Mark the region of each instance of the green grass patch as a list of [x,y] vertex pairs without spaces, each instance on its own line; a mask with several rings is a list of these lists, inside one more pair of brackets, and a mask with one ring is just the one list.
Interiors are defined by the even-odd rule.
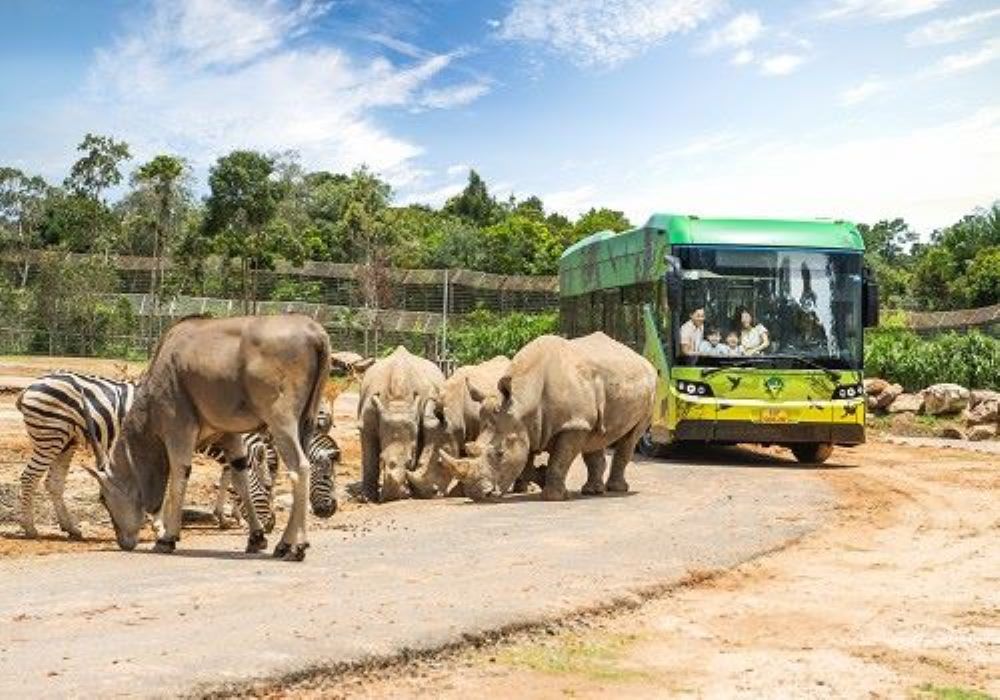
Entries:
[[636,635],[603,635],[592,637],[584,637],[573,634],[554,638],[551,642],[522,644],[503,650],[496,659],[506,665],[551,674],[579,675],[593,680],[623,682],[645,679],[649,674],[636,670],[623,667],[621,663],[630,647],[640,638]]
[[992,695],[976,690],[972,690],[953,687],[948,687],[938,686],[928,683],[926,683],[914,689],[910,696],[915,700],[997,700]]

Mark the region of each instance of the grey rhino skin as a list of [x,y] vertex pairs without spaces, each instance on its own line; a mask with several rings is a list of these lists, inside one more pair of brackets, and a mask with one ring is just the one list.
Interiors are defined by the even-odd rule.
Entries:
[[440,369],[430,361],[412,354],[404,346],[398,346],[390,355],[377,361],[363,375],[359,396],[358,419],[361,433],[362,465],[362,485],[365,498],[373,502],[385,502],[408,497],[411,492],[406,472],[417,467],[422,445],[425,415],[433,410],[433,399],[437,398],[445,379]]
[[[462,483],[465,494],[475,500],[498,497],[507,491],[539,452],[549,452],[542,494],[544,500],[564,500],[567,496],[565,478],[569,465],[582,453],[589,476],[581,492],[591,496],[609,491],[626,492],[629,487],[623,475],[638,441],[651,422],[656,386],[656,371],[647,360],[629,348],[600,332],[572,340],[554,336],[540,336],[515,355],[507,371],[498,382],[498,396],[485,397],[482,410],[483,429],[475,447],[479,455],[462,459],[442,452],[442,461]],[[605,449],[614,449],[610,475],[605,483],[606,460]]]
[[454,479],[452,471],[441,463],[441,451],[445,450],[454,455],[467,456],[465,444],[476,441],[480,432],[480,414],[483,398],[496,393],[498,382],[510,366],[510,359],[504,356],[497,356],[480,364],[460,367],[444,382],[439,399],[435,402],[432,413],[426,417],[424,427],[425,447],[419,469],[409,473],[409,480],[413,496],[429,498],[438,494],[461,495],[461,490],[449,492],[449,487]]

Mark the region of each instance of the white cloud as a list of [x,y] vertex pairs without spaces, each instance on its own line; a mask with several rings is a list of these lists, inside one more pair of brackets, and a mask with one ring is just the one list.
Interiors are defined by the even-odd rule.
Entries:
[[503,39],[541,43],[583,66],[612,67],[640,53],[671,35],[690,31],[715,14],[724,4],[724,0],[515,0],[513,7],[501,24],[499,35]]
[[805,56],[800,54],[788,53],[782,53],[769,56],[760,60],[760,64],[761,74],[768,76],[786,76],[796,71],[805,62]]
[[774,139],[745,137],[742,147],[727,150],[724,168],[713,162],[700,169],[693,166],[679,169],[669,162],[645,172],[640,182],[613,181],[602,190],[602,204],[624,210],[633,221],[644,221],[652,211],[675,210],[709,216],[808,217],[826,216],[869,222],[901,215],[923,233],[954,222],[977,206],[990,205],[1000,191],[1000,101],[973,114],[935,125],[909,129],[895,128],[887,135],[833,138],[828,134],[811,138]]
[[86,88],[65,109],[74,115],[73,138],[90,129],[129,140],[138,159],[166,149],[186,156],[200,169],[231,149],[297,150],[305,167],[344,170],[366,163],[399,187],[422,177],[412,161],[423,152],[420,146],[393,135],[375,121],[373,111],[380,108],[446,108],[468,103],[485,92],[465,84],[454,88],[436,88],[434,83],[455,61],[459,54],[410,53],[417,57],[404,66],[380,58],[359,62],[337,47],[297,41],[329,6],[312,0],[273,0],[254,4],[225,0],[156,0],[149,11],[110,45],[97,51]]
[[899,19],[929,12],[947,4],[951,0],[834,0],[819,16],[824,19],[843,19],[859,17],[884,21]]
[[473,82],[442,88],[425,90],[418,98],[418,109],[450,109],[468,104],[489,93],[490,85],[484,82]]
[[731,63],[738,66],[749,64],[754,60],[755,56],[754,51],[747,49],[742,49],[732,56]]
[[986,28],[990,21],[1000,17],[1000,8],[954,17],[935,20],[927,23],[910,32],[907,36],[907,43],[912,46],[938,45],[956,42]]
[[840,94],[840,100],[843,105],[848,106],[854,106],[863,102],[883,92],[887,89],[886,83],[878,78],[874,76],[865,80],[861,83],[845,90]]
[[725,151],[740,143],[740,137],[730,131],[724,131],[717,133],[703,134],[680,146],[668,150],[659,156],[655,157],[655,161],[665,163],[672,161],[677,158],[684,158]]
[[948,55],[942,58],[927,70],[927,74],[935,76],[947,76],[965,72],[990,64],[1000,58],[1000,39],[994,39],[986,42],[978,49]]
[[572,189],[549,192],[541,197],[547,211],[559,213],[573,218],[593,207],[599,193],[595,185],[584,185]]
[[465,181],[449,184],[433,190],[407,193],[400,198],[399,203],[404,206],[412,204],[422,204],[437,207],[442,206],[447,200],[461,192],[466,185]]
[[704,46],[705,51],[713,51],[727,48],[732,49],[740,49],[746,47],[760,37],[764,30],[764,26],[757,12],[744,12],[737,15],[720,28],[711,32]]
[[472,168],[471,166],[465,163],[457,163],[450,166],[446,169],[446,174],[450,177],[455,177],[460,175],[464,176],[468,174]]

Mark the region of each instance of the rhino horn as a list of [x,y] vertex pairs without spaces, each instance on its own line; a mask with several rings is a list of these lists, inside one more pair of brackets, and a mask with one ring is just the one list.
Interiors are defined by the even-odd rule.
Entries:
[[466,442],[464,445],[464,449],[465,453],[471,457],[480,457],[483,453],[483,447],[476,442]]
[[470,470],[467,462],[472,460],[465,460],[453,457],[444,450],[441,450],[440,454],[441,462],[460,480],[470,477]]

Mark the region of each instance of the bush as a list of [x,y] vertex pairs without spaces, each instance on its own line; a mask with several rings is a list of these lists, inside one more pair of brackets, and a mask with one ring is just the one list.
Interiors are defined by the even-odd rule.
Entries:
[[469,314],[449,334],[449,342],[451,353],[460,365],[477,364],[498,355],[512,357],[526,344],[538,336],[557,332],[558,318],[556,313],[529,314],[521,313],[499,314],[483,310],[478,310]]
[[931,339],[924,339],[911,332],[897,328],[881,328],[867,333],[865,351],[865,371],[868,376],[877,376],[902,385],[908,391],[916,391],[933,384],[948,382],[975,389],[997,389],[1000,385],[1000,340],[978,332],[960,333],[950,332]]

